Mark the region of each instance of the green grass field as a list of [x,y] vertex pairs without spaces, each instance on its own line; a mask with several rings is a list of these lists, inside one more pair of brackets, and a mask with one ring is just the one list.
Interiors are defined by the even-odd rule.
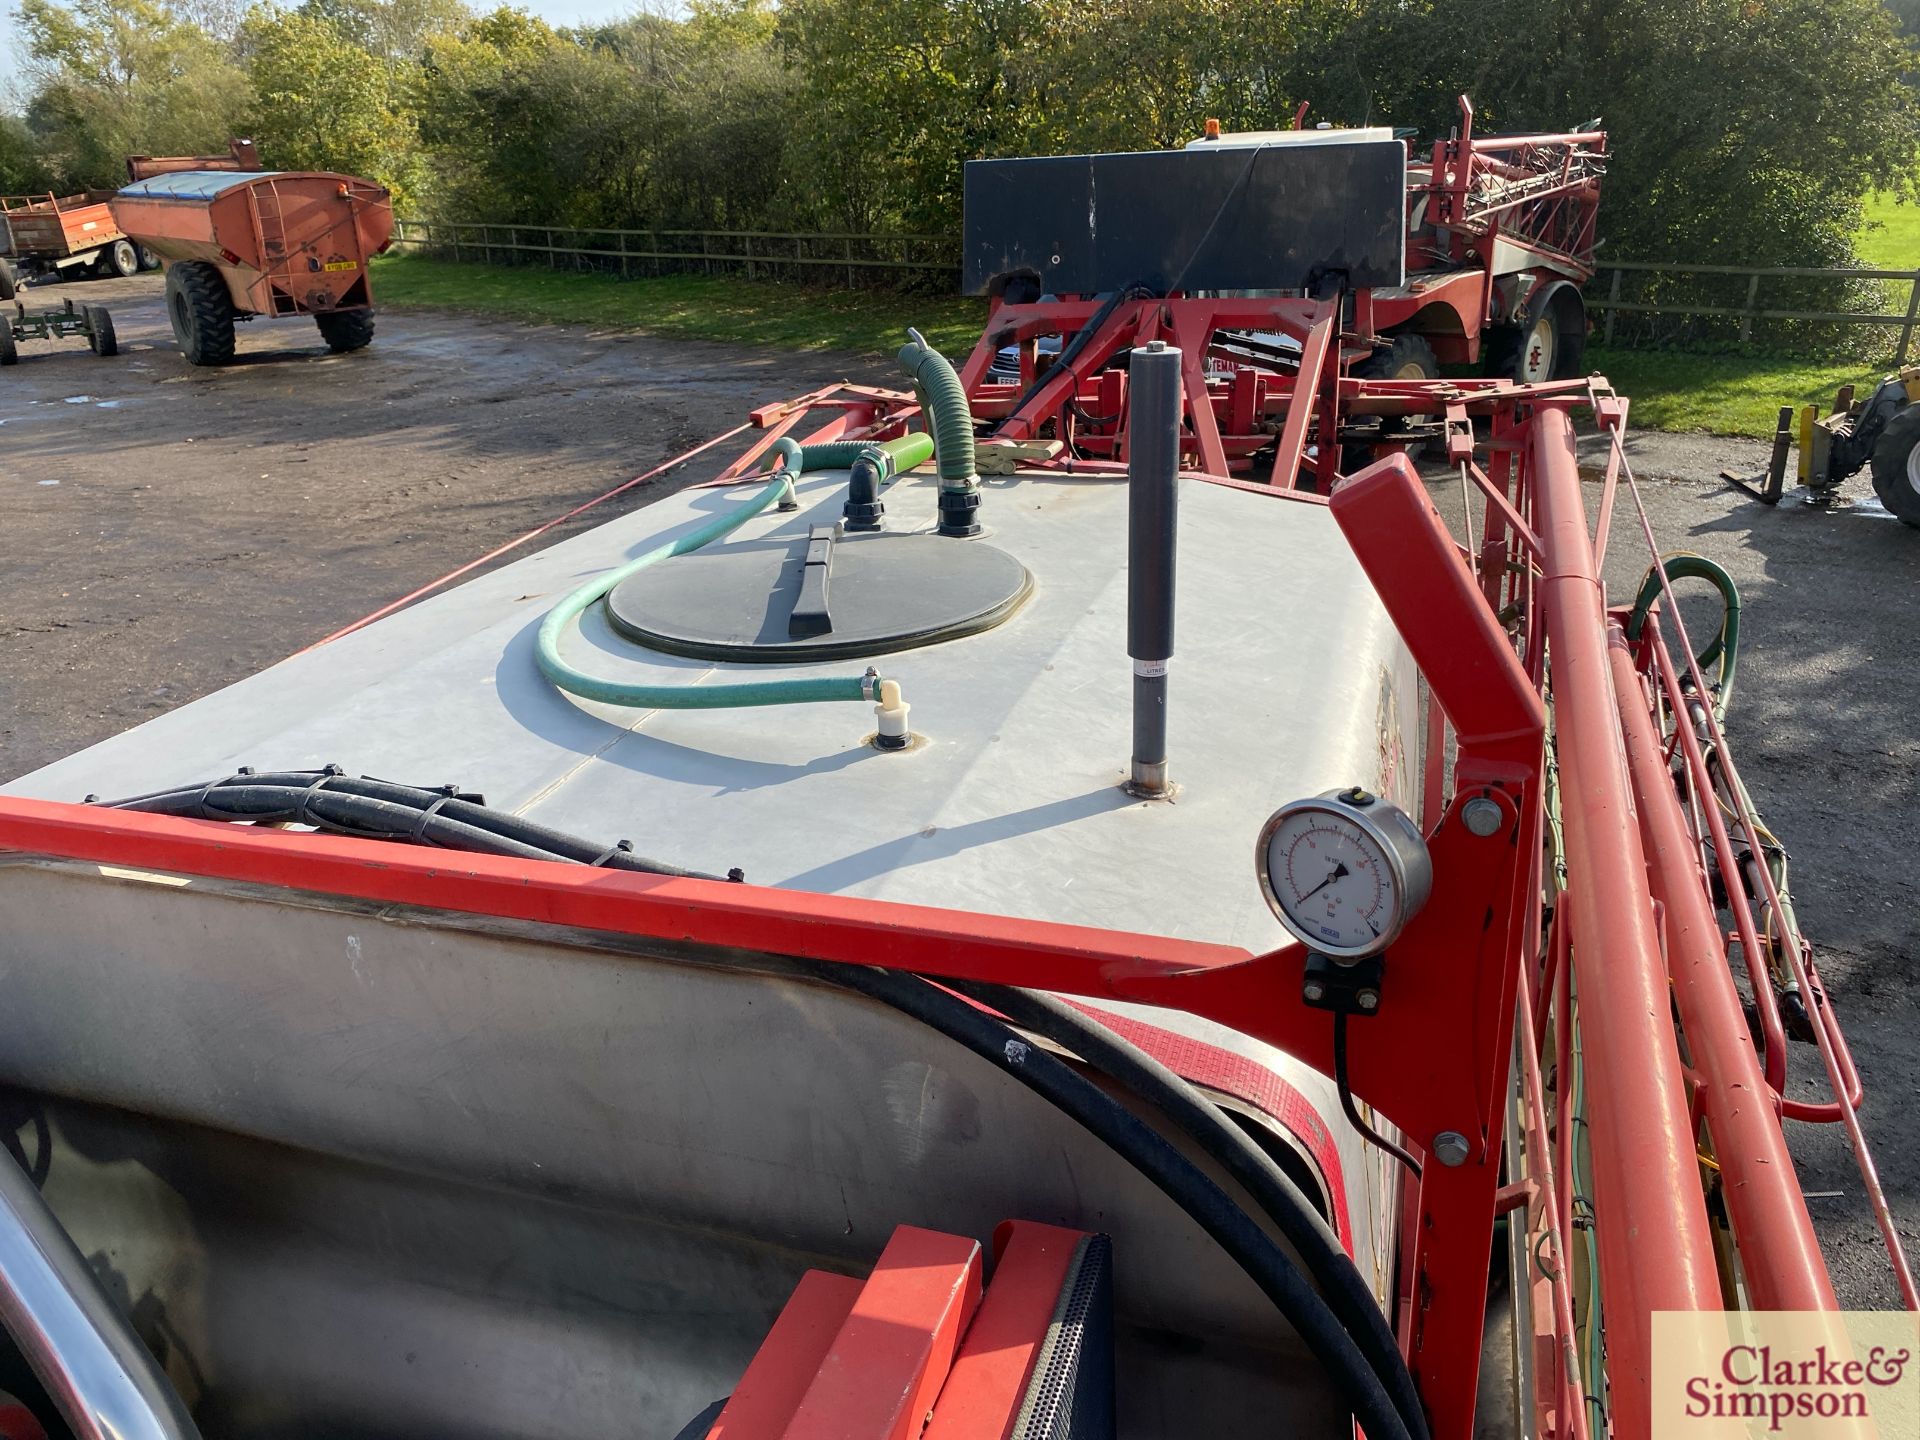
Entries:
[[[913,324],[956,361],[974,345],[985,311],[982,301],[950,295],[816,289],[729,277],[676,276],[628,281],[598,274],[445,262],[410,256],[387,256],[376,262],[376,292],[382,306],[430,308],[683,338],[890,356]],[[1633,422],[1652,428],[1770,438],[1779,405],[1829,400],[1840,385],[1876,379],[1869,366],[1772,358],[1616,349],[1589,348],[1589,363],[1632,400]],[[1888,204],[1880,208],[1890,224],[1872,233],[1879,264],[1920,264],[1920,208]],[[1913,257],[1899,262],[1884,257],[1904,253]]]
[[1798,362],[1782,358],[1700,354],[1678,351],[1610,349],[1595,345],[1587,350],[1588,366],[1604,374],[1618,393],[1631,398],[1630,423],[1646,428],[1771,438],[1780,405],[1831,401],[1837,389],[1847,383],[1865,387],[1878,380],[1881,372],[1858,362]]
[[375,290],[381,306],[429,308],[682,338],[743,343],[802,350],[837,350],[890,355],[906,342],[906,327],[916,326],[930,342],[952,356],[964,355],[977,339],[985,313],[984,302],[954,295],[827,290],[731,277],[679,276],[626,280],[600,274],[448,262],[392,254],[375,261]]
[[1866,223],[1856,243],[1862,259],[1869,267],[1896,269],[1920,269],[1920,203],[1898,203],[1892,193],[1883,193],[1868,201]]

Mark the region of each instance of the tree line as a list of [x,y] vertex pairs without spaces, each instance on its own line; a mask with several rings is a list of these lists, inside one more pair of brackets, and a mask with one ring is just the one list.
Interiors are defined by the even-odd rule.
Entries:
[[471,10],[459,0],[309,0],[294,6],[218,0],[18,0],[15,24],[28,66],[16,112],[0,119],[0,188],[9,193],[115,186],[127,153],[219,153],[230,135],[251,135],[270,167],[347,170],[390,185],[403,214],[572,227],[957,232],[963,162],[973,157],[1180,145],[1215,116],[1229,129],[1283,128],[1303,101],[1315,121],[1412,127],[1426,143],[1456,124],[1455,96],[1472,94],[1480,131],[1561,130],[1599,118],[1612,136],[1601,228],[1613,255],[1737,264],[1848,264],[1866,195],[1891,185],[1912,193],[1920,135],[1913,0],[1100,0],[706,0],[597,26],[558,30],[522,9]]

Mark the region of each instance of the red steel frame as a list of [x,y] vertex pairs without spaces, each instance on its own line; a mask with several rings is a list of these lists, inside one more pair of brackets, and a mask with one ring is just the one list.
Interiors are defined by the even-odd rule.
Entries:
[[[1127,453],[1128,408],[1125,372],[1114,365],[1131,349],[1159,339],[1180,348],[1184,356],[1183,461],[1203,477],[1250,477],[1284,489],[1302,487],[1326,493],[1344,470],[1348,446],[1384,453],[1426,438],[1449,404],[1481,412],[1502,399],[1512,403],[1518,388],[1505,379],[1396,380],[1355,377],[1349,369],[1373,353],[1378,336],[1355,328],[1353,297],[1335,292],[1319,300],[1296,297],[1224,298],[1181,296],[1127,300],[1112,306],[1085,299],[993,304],[984,334],[958,372],[976,419],[993,427],[988,439],[1018,443],[1050,438],[1061,443],[1061,455],[1028,466],[1079,473],[1121,472]],[[1100,321],[1070,358],[1044,367],[1039,338],[1079,332]],[[1235,340],[1252,332],[1285,338],[1292,353],[1252,354]],[[1018,355],[1019,379],[1012,385],[993,379],[993,360],[1008,346]],[[1530,388],[1531,395],[1584,397],[1588,383],[1579,379]]]
[[[1535,1265],[1540,1433],[1586,1437],[1590,1386],[1573,1344],[1571,1121],[1564,1085],[1575,1035],[1604,1104],[1590,1118],[1611,1426],[1620,1435],[1646,1434],[1652,1313],[1726,1306],[1718,1261],[1737,1268],[1757,1302],[1832,1309],[1835,1301],[1784,1147],[1783,1119],[1839,1120],[1854,1141],[1907,1303],[1913,1286],[1859,1130],[1859,1082],[1809,958],[1785,947],[1812,1013],[1834,1100],[1817,1106],[1783,1100],[1784,1051],[1769,1044],[1763,1066],[1747,1038],[1704,868],[1710,853],[1725,870],[1737,939],[1757,934],[1756,914],[1781,915],[1779,894],[1745,895],[1708,773],[1658,620],[1679,623],[1671,598],[1631,648],[1598,578],[1619,483],[1638,493],[1620,441],[1628,408],[1598,381],[1519,388],[1502,382],[1353,382],[1338,373],[1337,300],[1149,303],[1114,310],[1112,344],[1158,334],[1206,349],[1209,324],[1239,325],[1250,306],[1295,325],[1324,358],[1314,374],[1317,417],[1428,412],[1444,416],[1448,459],[1483,506],[1456,542],[1405,455],[1388,453],[1322,496],[1299,494],[1284,463],[1266,485],[1236,480],[1230,460],[1194,477],[1272,499],[1327,504],[1427,680],[1433,718],[1423,819],[1435,871],[1432,897],[1395,946],[1380,1011],[1352,1026],[1352,1085],[1423,1152],[1442,1131],[1467,1137],[1468,1156],[1455,1166],[1432,1157],[1406,1191],[1394,1320],[1438,1438],[1464,1440],[1472,1431],[1491,1240],[1497,1214],[1525,1227]],[[1330,1071],[1330,1020],[1299,1000],[1305,954],[1297,944],[1259,955],[1235,947],[892,903],[447,852],[22,799],[0,799],[0,849],[715,947],[1046,988],[1073,996],[1168,1006],[1227,1025]],[[764,435],[714,483],[753,471],[777,436],[808,426],[807,440],[893,434],[916,413],[904,393],[845,386],[756,414]],[[1588,409],[1613,439],[1598,524],[1588,530],[1569,414]],[[1229,451],[1202,438],[1224,383],[1189,365],[1189,446],[1202,461]],[[1563,795],[1567,887],[1546,864],[1552,757]],[[1081,383],[1078,362],[1010,418],[1027,425]],[[1504,1124],[1518,1105],[1525,1173],[1499,1184]],[[1726,1176],[1727,1226],[1709,1222],[1701,1152]],[[1461,808],[1490,800],[1501,819],[1490,836],[1467,829]],[[1283,453],[1307,435],[1290,414],[1268,442]],[[1732,826],[1758,849],[1758,820],[1737,804]],[[1102,473],[1118,466],[1064,454],[1054,465]],[[1475,418],[1490,430],[1485,467],[1476,461]],[[986,351],[976,350],[965,380],[978,390]],[[1323,444],[1315,478],[1341,479]],[[1667,777],[1677,755],[1690,803]],[[1018,307],[1003,307],[995,321],[1021,327]]]

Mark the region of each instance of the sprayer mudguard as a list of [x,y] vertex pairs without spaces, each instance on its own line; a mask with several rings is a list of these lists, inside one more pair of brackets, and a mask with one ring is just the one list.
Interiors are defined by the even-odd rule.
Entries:
[[[421,1434],[610,1434],[628,1416],[663,1434],[731,1384],[797,1270],[823,1254],[853,1269],[902,1221],[974,1235],[1013,1213],[1115,1235],[1122,1317],[1207,1339],[1170,1350],[1144,1332],[1123,1343],[1125,1436],[1228,1432],[1251,1403],[1312,1433],[1329,1421],[1327,1387],[1261,1298],[1194,1225],[1100,1145],[998,1073],[897,1017],[773,974],[727,973],[597,937],[201,881],[178,886],[84,865],[0,867],[12,1004],[0,1011],[0,1078],[46,1106],[55,1124],[55,1207],[86,1246],[116,1241],[130,1287],[159,1296],[215,1390],[234,1404],[292,1396],[355,1432],[345,1395],[381,1396]],[[895,754],[872,749],[873,711],[856,703],[708,712],[622,710],[570,700],[537,674],[532,636],[553,600],[588,577],[742,503],[747,490],[691,489],[496,571],[11,784],[9,792],[69,800],[226,776],[246,764],[461,782],[497,807],[704,869],[744,868],[750,883],[1221,941],[1261,951],[1284,941],[1252,873],[1253,836],[1281,801],[1355,782],[1417,806],[1419,696],[1412,662],[1323,505],[1182,481],[1177,645],[1170,666],[1172,804],[1128,795],[1131,667],[1126,652],[1126,485],[1077,477],[1024,477],[986,492],[991,540],[1033,571],[1033,597],[999,628],[878,662],[905,690],[918,743]],[[1204,1082],[1290,1150],[1378,1294],[1389,1284],[1399,1177],[1343,1123],[1329,1082],[1275,1050],[1197,1018],[1111,1004],[1124,1021],[1162,1027]],[[719,665],[639,652],[594,612],[566,646],[598,674],[673,686],[816,674],[824,667]],[[722,544],[796,546],[839,517],[843,472],[803,476],[797,513],[759,515]],[[887,490],[889,524],[932,523],[939,481],[916,474]],[[529,1386],[475,1420],[470,1376],[498,1370]],[[358,1378],[347,1390],[301,1357],[324,1351]],[[303,1317],[293,1344],[274,1307]]]

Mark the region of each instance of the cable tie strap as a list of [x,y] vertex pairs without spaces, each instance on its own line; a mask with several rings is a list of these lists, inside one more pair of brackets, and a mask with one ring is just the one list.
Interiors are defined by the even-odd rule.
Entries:
[[[205,812],[211,809],[208,803],[208,797],[213,791],[233,784],[242,779],[250,777],[256,773],[254,767],[244,766],[233,774],[224,779],[208,783],[202,787],[196,795],[194,804],[196,811],[202,812],[199,818],[207,818]],[[216,815],[232,816],[234,812],[223,812],[215,811]]]
[[443,806],[456,797],[448,786],[449,793],[445,793],[433,801],[421,811],[407,837],[410,842],[420,844],[431,844],[425,837],[425,830],[432,819]]
[[295,822],[317,829],[323,828],[323,823],[311,817],[308,811],[310,800],[314,793],[325,788],[332,779],[340,777],[344,772],[338,765],[329,765],[319,773],[319,777],[302,790],[294,815]]
[[618,841],[612,846],[605,850],[590,863],[590,867],[603,867],[614,855],[622,853],[633,853],[632,841],[623,839]]

